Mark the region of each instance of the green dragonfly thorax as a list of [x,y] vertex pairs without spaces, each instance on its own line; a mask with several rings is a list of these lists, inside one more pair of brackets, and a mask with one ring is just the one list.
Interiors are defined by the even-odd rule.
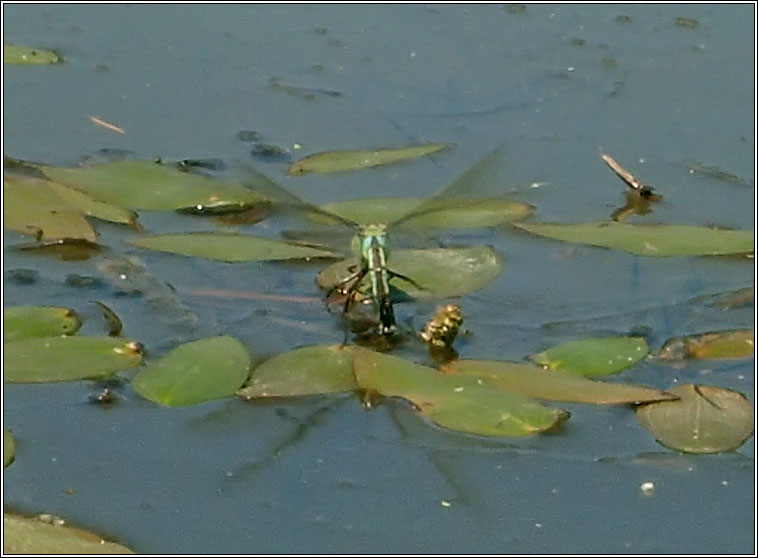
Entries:
[[354,236],[351,245],[351,252],[364,264],[371,260],[371,253],[375,246],[379,246],[384,252],[386,258],[389,253],[389,244],[385,224],[368,224],[360,226],[359,232]]

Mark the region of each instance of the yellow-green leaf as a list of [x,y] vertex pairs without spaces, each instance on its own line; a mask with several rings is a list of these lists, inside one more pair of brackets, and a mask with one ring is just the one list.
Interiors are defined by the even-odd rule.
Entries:
[[735,450],[741,446],[752,436],[754,429],[754,407],[742,394],[731,390],[710,386],[686,384],[668,390],[678,396],[680,400],[647,404],[637,408],[637,416],[643,426],[664,446],[686,453],[717,453]]
[[647,343],[643,338],[633,337],[615,337],[609,338],[583,339],[562,344],[530,357],[533,362],[551,370],[562,370],[577,373],[584,376],[593,377],[614,374],[630,367],[645,357],[649,350]]
[[137,374],[132,381],[132,386],[142,397],[161,404],[171,406],[182,406],[195,404],[232,395],[243,385],[249,374],[250,358],[246,348],[237,340],[229,336],[220,336],[182,344],[157,362],[151,364]]
[[563,402],[598,404],[624,404],[677,399],[674,395],[652,388],[637,385],[594,381],[574,373],[557,370],[547,370],[529,364],[513,362],[478,360],[459,360],[446,364],[443,368],[446,374],[454,376],[468,376],[490,382],[508,392],[517,393],[538,399]]
[[238,394],[246,399],[258,397],[283,397],[342,392],[356,390],[357,386],[353,372],[353,357],[350,347],[341,345],[303,347],[271,358],[255,368],[247,384]]
[[134,368],[142,362],[141,348],[138,343],[109,338],[74,336],[75,337],[51,337],[22,339],[5,343],[3,347],[4,381],[10,383],[30,383],[55,382],[108,377],[120,370]]
[[755,355],[755,349],[754,345],[755,333],[753,329],[745,329],[741,330],[729,330],[705,333],[687,337],[676,338],[667,340],[663,346],[654,356],[664,361],[677,361],[685,359],[713,359],[748,358]]
[[679,225],[636,225],[610,221],[572,224],[520,223],[513,225],[523,230],[553,239],[589,245],[623,250],[638,255],[661,257],[672,256],[694,256],[744,254],[752,252],[754,247],[754,232],[747,230],[728,230],[706,227]]
[[57,195],[47,181],[28,177],[15,177],[6,175],[4,179],[3,198],[3,206],[4,228],[36,236],[43,240],[79,239],[94,243],[97,239],[96,233],[78,209],[71,206]]
[[81,321],[75,312],[68,308],[56,307],[28,306],[4,308],[3,327],[4,342],[12,341],[23,338],[36,337],[48,337],[60,335],[73,335],[81,326]]
[[47,514],[42,514],[37,518],[27,518],[14,514],[4,513],[3,538],[3,554],[25,554],[42,555],[65,554],[133,554],[133,551],[119,544],[107,541],[97,534],[78,528],[66,525],[65,521]]
[[228,262],[268,261],[294,259],[325,258],[335,258],[335,253],[327,250],[287,243],[279,240],[248,235],[217,233],[188,233],[182,234],[148,236],[130,240],[130,243],[144,248],[193,257],[200,257],[213,260]]
[[390,164],[417,158],[437,152],[449,147],[448,145],[432,143],[398,148],[388,148],[372,150],[349,150],[324,152],[308,156],[293,163],[288,172],[291,175],[303,175],[309,173],[328,173],[350,171]]
[[4,63],[18,65],[42,65],[55,64],[63,62],[63,58],[53,51],[16,45],[6,44],[4,42],[3,47]]
[[263,197],[240,184],[220,181],[144,160],[122,160],[79,168],[39,167],[46,176],[58,182],[85,192],[96,198],[122,207],[150,210],[168,210],[203,207],[231,206],[247,207],[264,201]]
[[514,437],[532,435],[552,428],[568,418],[568,413],[559,409],[545,407],[522,395],[506,392],[493,385],[474,377],[444,375],[434,369],[416,364],[403,359],[363,349],[354,349],[354,369],[357,382],[361,388],[386,396],[401,397],[408,400],[433,422],[443,427],[472,434]]

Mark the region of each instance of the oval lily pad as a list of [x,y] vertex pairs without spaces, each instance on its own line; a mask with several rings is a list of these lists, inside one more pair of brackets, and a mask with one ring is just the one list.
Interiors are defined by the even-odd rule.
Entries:
[[[487,245],[462,248],[445,248],[422,250],[397,250],[390,253],[388,260],[388,267],[391,271],[408,277],[417,283],[422,289],[399,277],[391,279],[392,286],[415,298],[425,298],[457,296],[473,292],[485,287],[499,275],[504,266],[501,257]],[[322,270],[317,277],[317,283],[321,288],[328,290],[351,274],[350,268],[357,265],[356,259],[348,259],[331,265]],[[366,278],[364,285],[369,285]]]
[[495,384],[505,391],[516,393],[542,400],[576,403],[601,404],[603,405],[636,403],[677,399],[675,395],[649,387],[629,384],[609,383],[590,380],[574,373],[557,370],[547,370],[528,364],[514,362],[479,360],[459,360],[446,364],[443,368],[444,373],[456,376],[464,375],[482,379]]
[[293,163],[288,171],[288,175],[302,175],[310,173],[329,173],[351,171],[399,162],[417,158],[437,152],[450,147],[446,144],[433,144],[416,145],[399,148],[388,148],[372,150],[349,150],[324,152],[308,156]]
[[254,370],[246,386],[236,393],[247,400],[258,397],[283,397],[345,392],[357,389],[353,368],[353,357],[351,349],[343,345],[303,347],[274,357],[265,361]]
[[33,178],[19,178],[5,175],[3,193],[3,224],[5,228],[36,236],[41,240],[55,241],[65,239],[78,239],[96,243],[97,235],[80,211],[62,200],[48,185],[47,181]]
[[505,392],[494,385],[483,382],[479,378],[460,376],[447,376],[434,369],[416,364],[403,359],[363,349],[356,349],[354,353],[354,368],[356,380],[361,388],[386,396],[401,397],[410,401],[433,422],[445,428],[479,435],[516,437],[531,435],[553,428],[568,417],[568,413],[559,409],[545,407],[519,394]]
[[3,326],[4,342],[12,341],[23,338],[36,337],[48,337],[60,335],[73,335],[82,326],[81,321],[74,311],[68,308],[56,307],[28,306],[4,308]]
[[138,373],[132,380],[132,386],[142,397],[161,404],[171,406],[186,406],[233,395],[242,386],[249,374],[250,358],[246,348],[237,340],[228,335],[199,340],[181,345],[159,360]]
[[677,361],[685,359],[714,359],[747,358],[755,356],[755,349],[754,345],[755,333],[753,329],[744,329],[742,330],[726,330],[667,340],[662,347],[654,356],[662,361]]
[[3,44],[4,63],[18,65],[44,65],[55,64],[63,62],[63,58],[53,51],[16,45],[7,44]]
[[324,258],[335,258],[335,253],[327,250],[287,243],[279,240],[249,235],[222,233],[187,233],[166,235],[148,236],[130,240],[130,243],[144,248],[193,257],[200,257],[217,261],[234,262],[269,261],[293,259]]
[[694,256],[744,254],[752,252],[754,248],[754,232],[746,230],[728,230],[705,227],[681,225],[633,225],[610,221],[572,224],[520,223],[513,225],[532,233],[558,240],[623,250],[638,255],[663,257],[672,256]]
[[[435,203],[434,210],[422,211],[416,216],[412,216],[403,221],[402,228],[435,228],[456,229],[477,228],[494,226],[525,218],[532,213],[533,208],[526,204],[496,198],[479,200],[446,198],[444,205]],[[413,213],[414,209],[427,201],[417,198],[369,198],[338,202],[321,206],[324,210],[360,224],[391,223]],[[312,219],[320,223],[319,214],[313,214]]]
[[158,211],[210,206],[252,205],[265,201],[263,197],[240,184],[220,181],[192,173],[184,172],[151,161],[139,160],[121,160],[107,163],[78,168],[40,167],[44,174],[55,181],[82,191],[98,199],[123,207]]
[[754,432],[754,407],[742,394],[731,390],[709,386],[687,384],[673,388],[669,391],[679,396],[679,401],[654,403],[641,406],[637,409],[637,416],[641,423],[662,445],[681,452],[692,453],[719,453],[738,449]]
[[74,337],[53,337],[21,339],[3,344],[4,381],[10,383],[29,383],[56,382],[109,377],[117,371],[137,367],[142,361],[141,349],[138,343],[110,338],[76,336]]
[[133,551],[119,544],[107,541],[97,534],[67,525],[60,519],[51,517],[52,521],[45,521],[40,518],[28,518],[5,512],[4,516],[3,535],[3,554],[35,554],[40,555],[63,554],[133,554]]
[[8,466],[15,458],[15,441],[11,433],[3,427],[3,455],[4,467]]
[[565,343],[551,348],[543,352],[529,357],[533,362],[550,370],[562,370],[577,373],[584,376],[593,377],[615,374],[633,365],[648,355],[649,349],[645,339],[637,337],[616,337],[610,338],[584,339]]

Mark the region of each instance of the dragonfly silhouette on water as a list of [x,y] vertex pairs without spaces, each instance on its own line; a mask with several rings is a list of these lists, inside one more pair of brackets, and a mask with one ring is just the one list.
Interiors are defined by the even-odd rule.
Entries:
[[[482,287],[498,275],[502,267],[498,256],[491,248],[482,246],[466,249],[445,248],[399,251],[391,257],[390,237],[402,229],[437,228],[480,228],[493,226],[525,217],[531,213],[531,206],[505,199],[494,178],[502,150],[502,146],[471,167],[433,197],[423,200],[400,198],[376,198],[343,202],[320,207],[310,204],[251,167],[245,166],[246,186],[263,194],[278,206],[306,212],[315,220],[328,225],[339,225],[352,233],[351,250],[355,260],[345,260],[323,270],[317,280],[328,292],[326,299],[328,303],[336,293],[345,296],[343,311],[347,314],[355,302],[363,296],[365,302],[371,303],[378,318],[377,332],[383,335],[391,335],[398,330],[394,312],[392,282],[401,284],[416,295],[447,296],[461,295]],[[494,192],[487,196],[481,194],[489,188]],[[305,232],[306,243],[310,243],[309,232]]]

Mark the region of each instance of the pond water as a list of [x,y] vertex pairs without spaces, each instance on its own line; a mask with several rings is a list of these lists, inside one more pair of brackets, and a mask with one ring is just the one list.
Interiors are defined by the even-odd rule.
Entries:
[[[537,208],[533,220],[567,222],[603,220],[624,203],[624,186],[605,166],[598,153],[610,153],[665,197],[650,214],[633,220],[754,229],[754,5],[528,5],[524,10],[500,5],[275,5],[3,5],[5,42],[57,49],[67,62],[53,67],[4,67],[3,154],[65,166],[108,147],[163,160],[211,158],[250,164],[315,203],[375,195],[429,196],[500,143],[507,142],[505,190]],[[754,440],[732,453],[712,456],[683,455],[664,448],[640,426],[630,408],[560,405],[573,415],[561,432],[519,440],[471,437],[431,426],[400,401],[386,401],[369,413],[353,395],[252,402],[230,398],[186,408],[163,408],[138,397],[125,382],[115,388],[122,400],[107,409],[87,403],[97,388],[87,381],[62,384],[4,386],[3,421],[17,439],[16,462],[4,471],[4,506],[26,513],[51,512],[148,553],[753,553],[755,529]],[[736,258],[647,258],[527,236],[504,227],[460,236],[446,231],[437,240],[446,244],[489,243],[505,258],[505,272],[487,288],[459,299],[469,334],[456,345],[461,357],[517,360],[567,340],[645,328],[653,350],[670,337],[754,325],[754,307],[722,310],[692,300],[754,285],[753,261]],[[90,300],[102,300],[122,317],[125,335],[144,343],[149,358],[188,340],[227,333],[242,341],[256,360],[304,345],[342,342],[343,332],[319,302],[314,265],[224,264],[140,250],[124,242],[137,233],[99,222],[100,241],[111,249],[86,261],[67,261],[8,249],[24,237],[4,231],[4,306],[53,303],[92,313]],[[257,131],[263,143],[282,147],[295,157],[324,150],[393,146],[419,142],[453,143],[453,150],[409,163],[355,173],[285,177],[287,163],[253,156],[240,131]],[[691,381],[735,389],[754,402],[754,359],[688,362],[677,369],[645,361],[619,375],[618,380],[665,388]],[[173,285],[162,299],[123,295],[104,270],[110,258],[137,257],[155,285]],[[189,216],[141,211],[140,222],[151,232],[207,227]],[[398,319],[420,327],[440,301],[398,304]],[[688,171],[688,159],[743,177],[742,184]],[[242,230],[275,237],[279,224],[274,218]],[[65,280],[76,273],[98,280],[78,289]],[[293,94],[271,84],[274,77],[308,90]],[[93,115],[125,129],[120,135],[90,122]],[[19,280],[18,269],[35,270],[34,282]],[[101,327],[94,317],[83,329],[96,334]],[[655,483],[652,495],[639,490],[643,482]]]

